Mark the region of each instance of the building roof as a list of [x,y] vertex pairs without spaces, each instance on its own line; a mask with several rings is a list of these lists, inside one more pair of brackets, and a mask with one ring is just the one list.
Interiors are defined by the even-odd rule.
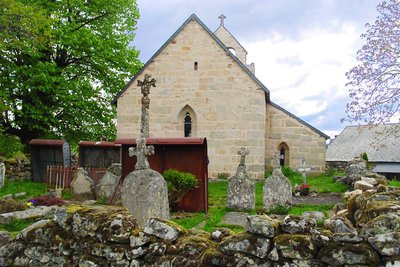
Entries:
[[192,14],[178,29],[159,49],[146,63],[135,75],[127,84],[116,96],[113,100],[112,104],[116,105],[119,97],[125,92],[136,79],[148,66],[164,49],[168,45],[185,27],[189,22],[193,20],[197,22],[216,42],[234,61],[236,61],[243,70],[246,73],[255,81],[257,85],[259,85],[261,89],[265,91],[267,101],[269,101],[269,95],[270,93],[266,86],[262,84],[248,68],[234,55],[232,53],[219,39],[196,15]]
[[395,163],[389,162],[391,163],[379,163],[374,167],[372,171],[378,173],[400,173],[400,163]]
[[346,127],[339,136],[331,142],[327,149],[326,158],[327,161],[349,161],[363,153],[367,153],[368,159],[371,162],[400,162],[400,155],[399,151],[400,145],[400,124],[385,124],[383,125],[374,125],[352,126]]

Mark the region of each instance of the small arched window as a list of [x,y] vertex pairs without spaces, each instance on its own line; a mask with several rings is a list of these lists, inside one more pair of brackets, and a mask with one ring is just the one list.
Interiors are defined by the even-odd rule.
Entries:
[[278,147],[279,154],[280,158],[280,165],[283,166],[289,166],[290,164],[289,160],[290,158],[290,153],[289,146],[284,142],[282,142]]
[[230,47],[228,49],[234,56],[238,56],[236,54],[236,50],[234,48]]
[[184,135],[185,137],[189,137],[191,136],[192,128],[192,120],[189,112],[188,111],[185,115],[184,120]]

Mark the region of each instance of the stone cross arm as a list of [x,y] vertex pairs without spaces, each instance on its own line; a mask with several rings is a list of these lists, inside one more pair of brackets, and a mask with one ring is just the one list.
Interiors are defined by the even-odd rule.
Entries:
[[245,147],[241,147],[241,148],[238,152],[238,153],[241,157],[240,161],[240,165],[244,165],[245,163],[245,159],[246,155],[249,155],[249,149],[248,151]]
[[151,75],[147,74],[146,73],[143,81],[138,80],[138,86],[142,87],[141,88],[141,93],[145,96],[147,96],[150,92],[150,88],[151,86],[156,87],[156,81],[153,77],[151,80]]
[[220,26],[224,26],[224,19],[226,19],[226,16],[223,14],[222,14],[218,17],[220,20]]

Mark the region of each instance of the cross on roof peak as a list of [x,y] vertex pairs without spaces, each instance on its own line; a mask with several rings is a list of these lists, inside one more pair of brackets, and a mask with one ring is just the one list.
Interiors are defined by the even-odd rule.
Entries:
[[224,19],[226,19],[226,16],[223,14],[222,14],[218,17],[220,20],[220,26],[224,26]]

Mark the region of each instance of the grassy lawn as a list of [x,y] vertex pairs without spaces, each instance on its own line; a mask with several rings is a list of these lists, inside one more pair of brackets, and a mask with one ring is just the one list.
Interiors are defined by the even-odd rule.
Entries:
[[21,192],[26,192],[26,196],[23,197],[23,199],[29,199],[36,196],[44,195],[46,192],[46,187],[44,183],[35,183],[30,180],[11,181],[7,179],[5,181],[5,185],[0,190],[0,197],[5,195],[18,193]]
[[[209,201],[209,210],[208,214],[202,213],[185,214],[185,216],[173,216],[173,221],[188,229],[192,228],[201,224],[200,229],[207,231],[211,231],[217,228],[226,227],[236,232],[243,231],[243,227],[228,225],[221,223],[221,219],[228,211],[226,207],[226,195],[228,183],[225,179],[224,181],[210,182],[208,187]],[[0,196],[22,192],[28,193],[21,201],[28,199],[32,197],[42,195],[46,193],[46,188],[44,183],[34,183],[28,180],[18,181],[12,181],[6,180],[4,187],[0,189]],[[336,182],[332,179],[333,175],[321,175],[307,178],[307,183],[310,184],[312,189],[316,188],[318,192],[343,192],[347,190],[346,186]],[[300,215],[305,211],[319,211],[326,212],[333,208],[332,205],[303,205],[299,206],[295,206],[277,211],[275,213],[292,214]],[[256,214],[256,210],[262,210],[263,206],[262,202],[263,188],[264,182],[258,181],[256,184],[256,189],[255,210],[249,211],[252,214]],[[301,174],[292,171],[286,174],[289,178],[293,186],[302,183],[302,178]],[[16,230],[24,226],[24,222],[17,221],[7,225],[1,225],[0,228],[6,230],[15,227]],[[71,192],[63,192],[63,199],[71,199]],[[395,185],[400,186],[400,182],[391,182],[391,185]]]
[[400,187],[400,181],[392,180],[389,181],[389,186],[398,187]]

